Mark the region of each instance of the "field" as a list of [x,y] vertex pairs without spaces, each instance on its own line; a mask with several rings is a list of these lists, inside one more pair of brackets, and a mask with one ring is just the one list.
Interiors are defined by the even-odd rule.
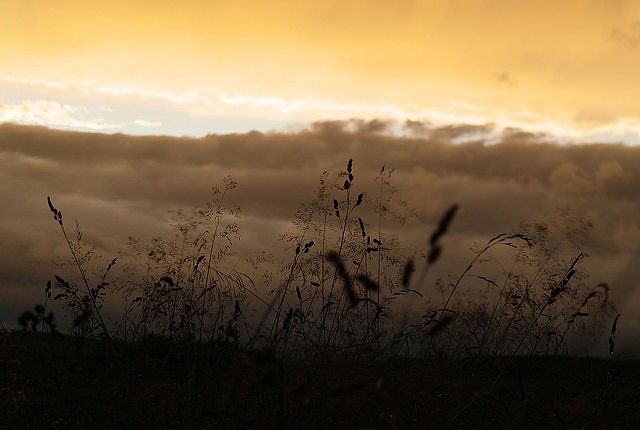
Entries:
[[109,346],[102,342],[57,335],[8,333],[3,336],[0,351],[2,370],[0,384],[0,429],[47,428],[83,429],[156,428],[214,429],[265,428],[281,429],[308,428],[372,429],[433,428],[622,428],[633,428],[640,418],[640,371],[637,363],[606,359],[585,359],[561,357],[507,358],[476,357],[465,360],[443,359],[365,359],[361,356],[347,355],[311,360],[279,359],[270,351],[241,352],[228,345],[186,343],[174,344],[158,338],[149,338],[137,343],[119,343]]

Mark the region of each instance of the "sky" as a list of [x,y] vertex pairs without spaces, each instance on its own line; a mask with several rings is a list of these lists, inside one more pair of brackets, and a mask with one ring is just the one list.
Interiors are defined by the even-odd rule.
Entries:
[[241,239],[235,246],[239,256],[267,250],[281,256],[287,252],[279,236],[290,229],[298,206],[312,199],[323,170],[335,180],[349,158],[354,160],[367,202],[375,195],[374,179],[382,164],[393,170],[399,200],[409,202],[393,208],[409,220],[405,225],[385,225],[403,243],[418,245],[451,203],[462,207],[437,276],[448,277],[469,261],[470,249],[499,233],[521,231],[524,223],[552,226],[554,241],[589,253],[587,285],[609,282],[612,300],[623,315],[619,333],[621,347],[639,356],[640,298],[635,282],[639,265],[640,115],[640,3],[631,1],[537,1],[477,0],[455,1],[380,0],[238,1],[0,0],[0,238],[0,321],[14,320],[15,310],[32,306],[65,250],[45,203],[49,194],[71,220],[77,220],[102,257],[114,256],[132,234],[148,239],[166,230],[167,211],[205,202],[211,186],[230,174],[239,184],[233,202],[242,208]]
[[434,1],[401,0],[395,1],[229,1],[99,1],[59,0],[45,3],[35,0],[0,0],[0,121],[43,125],[57,128],[113,132],[199,136],[215,133],[298,129],[313,121],[355,118],[425,121],[434,124],[494,124],[498,131],[511,127],[552,134],[566,141],[597,141],[639,143],[640,117],[636,79],[640,70],[640,4],[623,0],[609,3],[596,0],[523,2],[502,0]]

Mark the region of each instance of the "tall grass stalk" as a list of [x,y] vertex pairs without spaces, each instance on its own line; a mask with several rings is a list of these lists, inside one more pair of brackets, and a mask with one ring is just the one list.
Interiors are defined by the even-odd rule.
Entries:
[[47,200],[50,211],[53,213],[55,222],[56,220],[59,225],[66,243],[69,249],[76,267],[79,272],[88,297],[89,297],[94,312],[98,320],[100,326],[106,339],[111,340],[111,336],[98,307],[96,303],[96,295],[89,285],[89,283],[83,266],[80,261],[68,236],[64,225],[62,212],[54,207],[50,197],[48,195]]

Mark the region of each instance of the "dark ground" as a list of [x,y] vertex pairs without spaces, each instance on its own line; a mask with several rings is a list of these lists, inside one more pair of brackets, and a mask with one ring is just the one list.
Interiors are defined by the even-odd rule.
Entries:
[[276,429],[314,428],[339,429],[456,429],[545,428],[572,429],[631,429],[640,427],[640,367],[638,362],[609,359],[586,359],[569,357],[440,359],[419,360],[413,359],[374,360],[356,356],[332,356],[310,361],[277,359],[269,352],[239,352],[228,346],[188,343],[173,344],[155,337],[138,344],[111,343],[52,335],[5,332],[0,339],[0,429],[241,429],[245,428]]

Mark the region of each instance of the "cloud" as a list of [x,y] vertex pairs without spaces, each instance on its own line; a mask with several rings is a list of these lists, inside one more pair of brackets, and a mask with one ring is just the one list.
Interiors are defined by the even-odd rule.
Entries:
[[[278,2],[267,8],[260,1],[198,3],[198,7],[182,8],[178,15],[168,1],[150,7],[151,2],[68,1],[45,7],[34,0],[26,0],[4,8],[0,20],[0,76],[3,83],[36,88],[34,99],[49,99],[48,94],[57,92],[59,102],[74,105],[73,97],[91,99],[101,104],[117,105],[121,118],[163,122],[154,132],[167,133],[171,120],[139,112],[165,106],[209,125],[214,117],[257,118],[273,122],[306,122],[329,118],[363,118],[428,119],[441,125],[453,123],[495,123],[498,130],[511,126],[533,132],[542,131],[581,141],[586,137],[639,140],[640,126],[627,122],[629,131],[619,131],[619,122],[640,119],[636,90],[640,59],[630,48],[638,44],[640,23],[632,22],[639,6],[611,7],[602,1],[586,0],[554,9],[532,2],[479,1],[451,2],[404,2],[412,6],[380,1],[366,12],[362,2],[346,5],[338,1]],[[189,125],[199,133],[206,127]]]
[[156,121],[150,121],[139,119],[133,121],[133,124],[143,127],[158,127],[162,126],[162,122]]
[[[328,182],[337,183],[348,159],[354,159],[354,188],[366,194],[361,214],[366,224],[375,226],[377,217],[371,210],[380,186],[374,181],[382,166],[392,172],[391,183],[398,190],[390,207],[408,220],[404,225],[385,219],[384,230],[398,236],[402,242],[422,247],[444,211],[453,203],[459,203],[461,210],[444,242],[444,257],[435,275],[458,274],[471,257],[469,249],[497,234],[517,230],[522,222],[545,222],[554,227],[562,244],[579,237],[580,217],[594,224],[588,240],[590,283],[611,282],[612,297],[629,320],[640,314],[640,306],[629,300],[635,294],[634,267],[640,267],[637,241],[640,206],[640,149],[619,144],[559,145],[548,137],[512,129],[499,134],[491,127],[462,124],[440,127],[415,121],[405,125],[416,132],[396,137],[385,132],[393,122],[355,121],[321,122],[292,133],[246,133],[187,138],[70,132],[9,124],[0,124],[0,237],[4,238],[0,254],[0,291],[11,291],[11,306],[32,306],[47,279],[62,269],[50,263],[52,256],[67,254],[46,206],[46,196],[50,194],[69,222],[78,219],[85,236],[105,259],[112,256],[130,234],[148,238],[166,232],[165,221],[169,209],[190,207],[207,201],[211,188],[229,174],[239,183],[228,202],[242,207],[241,240],[233,248],[241,255],[267,250],[281,256],[284,244],[278,240],[282,231],[294,228],[291,222],[299,204],[314,200],[322,171],[329,171]],[[487,144],[486,135],[498,136],[495,143]]]
[[512,89],[517,87],[517,83],[516,82],[511,74],[505,71],[501,71],[501,72],[495,74],[495,80],[501,84],[504,85],[508,88]]
[[554,191],[562,194],[567,193],[579,194],[586,192],[590,192],[594,190],[593,184],[586,172],[571,162],[566,162],[553,170],[549,176],[548,181]]
[[[621,142],[640,144],[640,122],[630,110],[623,117],[614,103],[602,108],[601,102],[586,104],[575,110],[529,110],[522,105],[508,107],[493,103],[476,103],[461,97],[438,97],[415,103],[396,102],[392,99],[378,99],[356,98],[348,100],[326,94],[322,96],[278,96],[274,94],[249,94],[206,85],[181,90],[164,88],[147,84],[97,82],[92,80],[54,80],[22,78],[0,74],[0,85],[13,94],[14,104],[5,104],[7,121],[55,127],[101,131],[114,130],[136,134],[153,123],[156,133],[179,135],[202,135],[212,130],[225,132],[241,130],[280,130],[326,118],[348,121],[353,118],[361,118],[374,123],[382,118],[404,124],[400,127],[387,126],[386,132],[422,133],[408,124],[430,124],[432,129],[458,124],[486,127],[489,123],[496,135],[512,129],[530,133],[547,133],[562,141]],[[515,81],[511,72],[499,72],[494,77],[499,84],[514,87]],[[488,139],[484,131],[482,136],[462,136],[460,142],[478,138]],[[21,93],[40,102],[22,100]],[[144,123],[130,121],[133,116]]]
[[[144,119],[136,119],[132,121],[114,122],[92,115],[92,109],[81,105],[73,105],[51,100],[44,100],[26,100],[19,103],[0,103],[0,122],[17,123],[21,124],[49,126],[65,129],[87,130],[94,131],[107,131],[123,129],[130,125],[145,128],[155,128],[162,127],[163,122]],[[111,114],[115,111],[112,107],[96,106],[95,111]]]
[[0,122],[10,122],[71,128],[95,130],[103,130],[116,129],[122,127],[122,124],[107,123],[103,118],[87,118],[88,110],[86,107],[63,104],[55,101],[43,100],[27,100],[17,104],[0,103]]
[[640,22],[635,21],[624,29],[618,28],[612,29],[610,36],[613,41],[629,48],[636,48],[640,43]]

